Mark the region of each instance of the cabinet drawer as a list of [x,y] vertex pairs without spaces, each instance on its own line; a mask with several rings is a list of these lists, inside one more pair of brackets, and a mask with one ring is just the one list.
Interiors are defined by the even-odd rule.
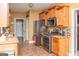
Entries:
[[14,50],[15,46],[11,44],[9,45],[5,44],[7,45],[0,45],[0,51],[5,51]]

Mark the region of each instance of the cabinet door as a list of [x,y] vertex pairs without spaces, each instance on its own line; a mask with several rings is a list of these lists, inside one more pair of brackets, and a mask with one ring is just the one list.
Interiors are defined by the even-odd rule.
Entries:
[[57,17],[58,23],[58,25],[68,26],[69,24],[69,11],[68,7],[65,7],[61,8],[61,9],[57,11],[58,19]]
[[59,41],[59,56],[67,56],[69,53],[69,38],[60,38]]
[[52,49],[52,50],[57,56],[59,53],[59,39],[55,37],[53,37]]
[[58,10],[57,13],[58,13],[57,16],[57,25],[63,25],[62,22],[63,22],[62,19],[62,10]]
[[51,18],[55,16],[55,9],[51,9],[50,11],[51,17],[50,15]]
[[51,18],[51,14],[50,10],[48,10],[46,16],[47,19]]
[[50,17],[50,11],[48,11],[45,13],[46,17],[45,15],[46,20],[46,24],[47,26],[47,22]]
[[61,39],[60,37],[59,42],[59,56],[64,56],[65,55],[66,47],[65,45],[66,43],[65,44],[66,40],[65,39]]
[[0,3],[0,27],[7,27],[8,25],[8,24],[9,18],[8,20],[9,16],[9,8],[7,3]]
[[47,17],[45,13],[43,13],[39,15],[40,20],[44,19],[45,21],[45,26],[47,23]]
[[63,10],[64,14],[63,16],[63,20],[64,24],[63,22],[64,26],[69,26],[69,7],[67,6],[63,8],[64,12]]

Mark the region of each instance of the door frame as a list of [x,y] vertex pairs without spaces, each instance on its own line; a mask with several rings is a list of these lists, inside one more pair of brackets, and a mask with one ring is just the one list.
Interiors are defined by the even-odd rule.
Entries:
[[[71,44],[70,44],[71,46],[70,46],[70,54],[69,55],[74,56],[74,55],[77,56],[77,16],[76,17],[74,15],[77,15],[77,10],[79,10],[79,8],[72,9],[71,14],[72,16],[71,16],[71,19],[72,21],[71,22],[73,23],[71,24],[72,26],[71,27],[72,27],[71,30],[72,33],[71,33]],[[76,50],[75,50],[74,46],[76,46]],[[74,42],[75,41],[75,43]],[[76,40],[75,40],[76,39]],[[76,43],[76,44],[75,44]]]
[[[24,20],[28,21],[28,26],[26,23],[26,25],[28,28],[27,32],[28,30],[28,36],[25,37],[27,37],[26,40],[27,38],[29,42],[29,17],[25,17],[27,18]],[[27,35],[27,34],[26,33],[26,35]]]

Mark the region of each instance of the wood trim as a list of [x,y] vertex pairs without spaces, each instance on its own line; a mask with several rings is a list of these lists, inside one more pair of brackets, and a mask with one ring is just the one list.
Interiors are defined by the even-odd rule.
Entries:
[[58,6],[60,7],[56,9],[59,10],[63,8],[64,7],[70,7],[66,5],[62,5],[64,6]]
[[41,14],[45,12],[46,10],[49,11],[52,9],[60,10],[61,9],[64,7],[71,7],[67,5],[58,6],[60,5],[56,5],[52,7],[47,9],[40,13]]

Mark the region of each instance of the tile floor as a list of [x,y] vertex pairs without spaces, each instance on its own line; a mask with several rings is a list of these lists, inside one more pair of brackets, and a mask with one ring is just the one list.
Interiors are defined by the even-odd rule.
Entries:
[[55,54],[51,53],[53,54],[50,54],[46,51],[42,48],[44,47],[39,46],[39,47],[33,44],[30,44],[26,42],[24,42],[23,47],[20,47],[19,52],[20,50],[19,55],[20,56],[55,56]]

